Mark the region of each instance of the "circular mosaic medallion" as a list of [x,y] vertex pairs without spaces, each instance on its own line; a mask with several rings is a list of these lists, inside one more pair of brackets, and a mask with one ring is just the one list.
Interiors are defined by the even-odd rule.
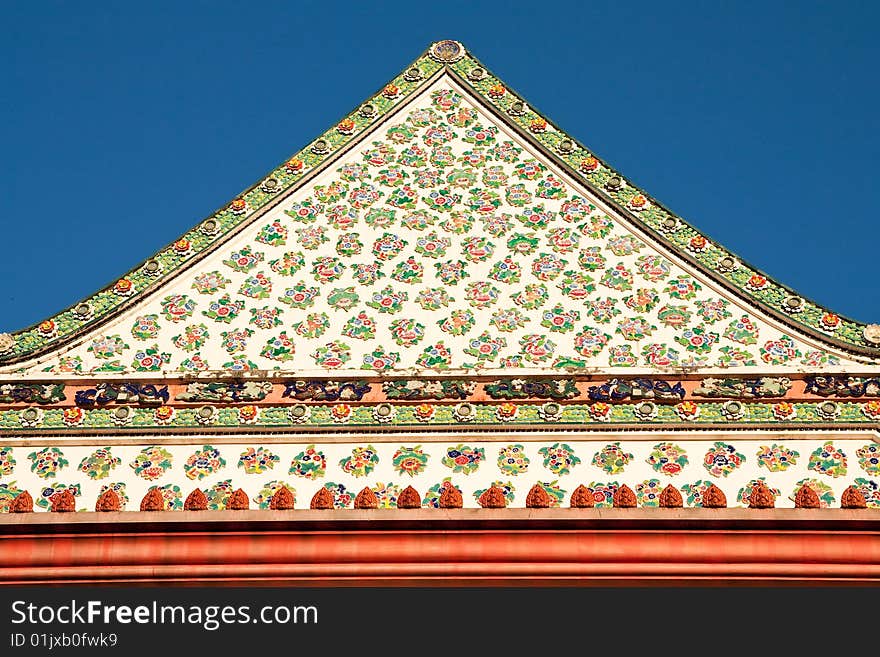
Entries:
[[615,191],[621,189],[623,186],[623,180],[618,176],[613,176],[609,178],[606,184],[606,188],[611,191]]
[[568,139],[564,139],[559,143],[558,148],[559,152],[565,154],[571,153],[575,147],[574,142]]
[[866,341],[873,344],[880,344],[880,324],[868,324],[863,330],[863,334]]
[[465,54],[465,50],[462,44],[453,40],[442,40],[432,45],[429,54],[433,60],[446,63],[453,63],[463,58]]
[[799,297],[791,296],[785,299],[784,306],[784,310],[789,313],[795,313],[800,312],[803,308],[803,300]]
[[206,235],[211,236],[215,234],[219,231],[219,226],[217,221],[213,219],[209,219],[202,222],[200,230]]
[[417,81],[422,78],[422,74],[420,70],[416,67],[412,67],[407,70],[404,75],[404,78],[409,81]]
[[726,273],[734,270],[737,264],[734,258],[729,256],[725,256],[718,260],[717,265],[718,270]]

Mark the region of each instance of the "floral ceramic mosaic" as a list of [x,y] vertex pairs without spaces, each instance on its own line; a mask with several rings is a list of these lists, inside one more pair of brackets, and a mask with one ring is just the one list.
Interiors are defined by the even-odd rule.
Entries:
[[[0,371],[69,380],[94,374],[126,381],[186,378],[215,371],[264,377],[314,372],[360,379],[425,369],[429,378],[454,369],[509,377],[527,369],[619,373],[723,368],[749,378],[771,370],[794,372],[877,363],[880,330],[830,314],[750,269],[649,198],[515,97],[468,55],[450,64],[461,80],[444,77],[422,84],[440,65],[427,55],[370,101],[260,183],[149,262],[88,301],[11,338],[0,333],[0,363],[58,345],[36,364],[10,365]],[[78,509],[91,509],[100,492],[113,489],[131,510],[151,487],[159,491],[167,509],[178,510],[194,486],[203,489],[210,509],[223,509],[235,489],[243,488],[255,508],[267,508],[273,493],[285,485],[301,509],[321,486],[331,491],[336,508],[349,508],[364,485],[373,490],[382,508],[394,507],[403,488],[414,485],[426,507],[437,507],[443,490],[454,486],[472,508],[489,485],[500,485],[510,506],[523,506],[530,486],[541,484],[555,506],[565,506],[577,485],[586,485],[597,507],[611,507],[614,491],[626,483],[643,507],[657,506],[667,483],[678,486],[688,506],[699,506],[709,485],[722,487],[730,505],[743,505],[758,480],[773,490],[777,506],[792,506],[797,489],[808,484],[826,507],[838,505],[846,485],[857,485],[872,508],[880,507],[880,452],[866,429],[858,439],[826,435],[808,439],[711,432],[726,424],[873,427],[880,417],[877,391],[834,390],[836,400],[728,393],[641,403],[637,398],[522,393],[533,381],[512,384],[504,397],[457,391],[444,379],[420,397],[405,397],[407,382],[383,404],[373,396],[299,396],[252,380],[196,407],[184,399],[62,405],[9,396],[0,410],[0,430],[14,439],[0,447],[0,512],[25,488],[44,512],[63,489],[73,491]],[[590,441],[572,428],[613,426],[703,428],[705,440],[657,431],[647,440],[616,432]],[[143,436],[143,445],[94,437],[94,445],[50,443],[39,437],[62,431],[98,435],[109,430]],[[381,425],[387,430],[426,430],[399,442],[355,433]],[[510,126],[516,125],[553,153],[551,159]],[[462,432],[453,439],[430,435],[441,424]],[[326,429],[347,433],[346,442],[320,441]],[[505,437],[486,442],[486,427],[510,429]],[[278,434],[292,427],[304,430],[294,445]],[[778,310],[787,321],[768,318],[754,300]],[[839,349],[840,345],[872,350],[871,359]],[[811,327],[813,338],[785,328],[786,324]],[[830,396],[826,383],[813,383],[816,395]],[[561,429],[552,439],[531,429]],[[726,292],[707,270],[740,293]],[[73,347],[65,341],[76,331],[81,337]]]
[[[423,143],[432,149],[427,161],[438,169],[453,167],[445,178],[427,167],[412,182],[467,188],[478,180],[475,169],[486,167],[485,186],[502,187],[508,173],[488,164],[483,148],[491,141],[493,125],[471,125],[481,116],[469,105],[454,102],[453,92],[444,88],[435,99],[436,108],[445,115],[445,123],[436,126],[430,119],[387,125],[383,117],[399,103],[425,93],[426,81],[445,63],[458,75],[461,85],[547,149],[555,152],[579,178],[603,189],[613,204],[629,213],[632,219],[653,231],[656,237],[715,271],[740,292],[789,315],[792,321],[861,348],[875,348],[880,341],[880,330],[835,315],[742,265],[735,258],[658,204],[522,101],[459,44],[455,44],[456,58],[445,62],[433,53],[450,42],[437,43],[365,104],[259,183],[153,258],[92,298],[32,328],[0,339],[0,359],[31,353],[113,312],[125,299],[142,293],[156,280],[186,265],[188,258],[211,247],[214,240],[239,227],[281,191],[291,189],[306,172],[352,140],[361,139],[372,124],[378,124],[387,144],[404,145],[423,127]],[[258,244],[279,247],[290,239],[290,229],[276,219],[263,225],[252,239]],[[332,226],[346,227],[352,224],[351,210],[375,201],[373,190],[351,199],[351,209],[341,207],[329,217]],[[788,359],[797,349],[783,339],[765,342],[761,359],[769,362],[781,354]],[[203,274],[193,289],[198,293],[226,288],[229,282],[215,270]],[[345,198],[337,183],[315,184],[314,199],[327,205]],[[408,208],[419,194],[405,183],[386,199],[392,207]],[[272,284],[262,282],[259,273],[239,288],[242,295],[262,297]],[[711,301],[698,303],[700,315],[708,322],[731,315]],[[549,175],[538,184],[543,198],[555,198],[565,184]],[[450,144],[457,136],[454,129],[466,129],[466,140],[474,147],[456,159]],[[429,195],[431,207],[446,207],[448,198],[458,203],[462,195],[453,192],[444,195],[442,187]],[[292,218],[307,218],[315,212],[309,199],[285,211]],[[726,345],[718,350],[738,363],[751,363],[748,352]],[[577,243],[571,234],[559,229],[551,235],[553,244],[563,249]],[[399,171],[390,170],[376,176],[376,181],[395,187],[402,185]],[[515,169],[517,175],[531,182],[537,169],[530,163],[519,163]],[[253,265],[244,246],[232,264],[248,271]],[[302,229],[304,240],[320,243],[328,240],[319,230]],[[366,160],[379,167],[389,161],[381,146]],[[497,207],[491,192],[474,195],[481,207]],[[372,225],[386,223],[388,209],[372,209]],[[405,158],[413,167],[426,160],[425,153],[413,152]],[[614,253],[632,250],[625,237],[612,243]],[[814,350],[805,357],[811,363],[827,363],[827,357]],[[505,198],[528,202],[526,197],[514,188]],[[363,245],[339,248],[339,253],[357,253]],[[106,364],[106,372],[125,366],[116,360]],[[645,266],[662,273],[664,266],[652,261]],[[297,263],[295,254],[272,262]],[[542,224],[542,212],[538,211],[530,222]],[[477,258],[487,250],[478,244],[473,256]],[[627,352],[630,345],[622,345],[612,351]],[[650,303],[652,294],[638,296]]]
[[[216,252],[198,263],[176,283],[143,300],[136,320],[110,322],[81,346],[36,369],[59,372],[73,361],[79,372],[164,371],[186,373],[235,368],[241,362],[266,370],[359,370],[590,367],[712,367],[805,366],[815,359],[816,348],[769,326],[748,307],[723,295],[701,275],[688,271],[628,226],[455,87],[441,81],[425,91],[406,111],[365,137],[354,150]],[[828,353],[821,358],[829,365],[844,361]]]
[[[258,441],[229,444],[74,446],[41,449],[13,446],[3,448],[4,468],[0,477],[0,510],[6,508],[16,492],[25,489],[45,503],[37,509],[49,509],[52,495],[69,486],[78,491],[77,508],[92,509],[99,493],[109,487],[125,493],[133,510],[151,487],[159,488],[169,508],[181,508],[186,495],[197,486],[205,493],[210,508],[223,509],[231,492],[242,487],[256,508],[264,508],[281,482],[296,494],[297,508],[304,508],[320,486],[329,487],[339,508],[351,508],[355,495],[365,486],[374,490],[382,506],[394,508],[398,494],[410,484],[418,490],[425,507],[436,507],[444,487],[455,486],[465,497],[465,506],[476,506],[479,493],[499,481],[511,506],[524,506],[527,492],[539,482],[550,495],[552,505],[567,507],[571,493],[581,484],[590,489],[598,506],[611,507],[614,491],[624,483],[634,491],[639,506],[659,506],[659,495],[670,482],[680,490],[686,506],[700,507],[703,493],[713,483],[726,493],[729,506],[743,506],[756,480],[776,491],[776,507],[792,507],[796,491],[805,483],[815,490],[822,506],[838,507],[845,487],[854,485],[866,492],[869,503],[880,508],[879,476],[853,463],[853,471],[836,477],[827,471],[844,454],[870,459],[875,443],[856,438],[829,441],[794,439],[769,444],[759,438],[652,442],[622,438],[611,443],[595,440],[492,442],[381,442],[296,444]],[[768,467],[765,463],[779,463],[783,455],[788,461],[786,468]],[[793,454],[812,454],[820,450],[814,463]],[[776,455],[774,461],[760,458],[769,452]],[[52,463],[55,467],[55,477],[46,477]],[[815,469],[825,462],[825,472]]]

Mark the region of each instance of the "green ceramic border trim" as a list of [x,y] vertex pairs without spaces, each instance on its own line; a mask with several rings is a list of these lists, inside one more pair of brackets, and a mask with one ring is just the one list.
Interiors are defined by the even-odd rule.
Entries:
[[[832,333],[823,328],[820,320],[829,310],[805,298],[750,266],[664,207],[534,109],[468,52],[462,59],[448,65],[475,94],[497,109],[569,168],[569,173],[598,190],[628,216],[644,226],[660,241],[717,276],[721,276],[742,294],[792,324],[831,344],[875,356],[880,355],[880,347],[869,344],[864,337],[865,324],[840,316],[840,326]],[[249,222],[252,216],[280,194],[290,189],[314,168],[359,136],[362,131],[381,119],[400,102],[415,92],[444,65],[431,58],[428,50],[389,83],[399,87],[399,94],[395,100],[384,97],[381,90],[361,104],[371,103],[376,110],[372,117],[364,117],[357,107],[292,157],[305,163],[301,172],[291,172],[284,163],[272,170],[259,182],[235,198],[246,200],[247,208],[243,214],[235,214],[229,205],[207,217],[180,238],[190,241],[191,249],[185,254],[178,253],[171,244],[152,257],[163,266],[160,276],[151,276],[144,271],[142,264],[121,277],[133,282],[135,292],[126,297],[115,294],[111,285],[49,319],[55,323],[56,335],[50,338],[40,333],[37,324],[13,333],[15,346],[0,357],[0,364],[22,360],[53,345],[59,344],[154,288],[238,227]],[[629,212],[628,203],[639,193],[649,200],[651,206],[640,212]],[[793,296],[802,299],[802,310],[794,315],[783,310],[786,299]],[[765,277],[768,283],[764,289],[754,290],[745,287],[753,273]],[[589,155],[598,159],[598,167],[592,172],[580,172],[580,162]],[[696,235],[707,239],[706,248],[699,252],[688,251],[688,243]],[[347,118],[355,123],[354,133],[343,136],[336,127]],[[543,120],[554,129],[546,132],[532,132],[529,125],[535,120]],[[733,258],[738,266],[731,271],[719,271],[718,262],[725,257]],[[80,318],[73,309],[82,303],[88,303],[92,312],[87,319]],[[201,231],[202,224],[210,218],[217,223],[217,231],[210,236]],[[278,181],[278,192],[268,193],[260,187],[269,177]],[[525,103],[525,112],[515,116],[507,111],[517,101]],[[624,183],[618,190],[608,190],[605,185],[614,175]],[[310,149],[322,138],[327,144],[327,153],[317,154]],[[678,222],[675,231],[661,231],[662,223],[670,218]],[[479,80],[468,79],[468,73],[479,66],[486,74]],[[559,144],[566,140],[571,141],[575,148],[569,153],[559,152]],[[501,97],[492,97],[489,90],[497,84],[506,89]],[[405,74],[416,67],[422,75],[416,81]]]
[[878,417],[873,417],[865,411],[866,403],[837,402],[838,414],[834,417],[823,416],[819,410],[826,402],[793,402],[794,415],[781,420],[774,413],[774,403],[741,403],[742,416],[732,420],[724,415],[724,402],[709,402],[696,404],[699,410],[697,417],[681,417],[673,405],[655,403],[656,417],[641,420],[636,412],[645,402],[611,405],[606,421],[599,421],[590,416],[590,404],[559,404],[561,411],[558,419],[543,419],[542,404],[517,404],[515,419],[503,421],[496,416],[500,404],[466,402],[473,408],[473,419],[459,420],[456,416],[456,404],[443,403],[429,404],[434,410],[434,416],[426,421],[418,420],[414,411],[419,405],[392,405],[394,412],[391,421],[381,422],[375,419],[374,410],[384,403],[367,405],[349,405],[351,414],[346,422],[334,421],[331,412],[334,407],[347,404],[308,404],[309,416],[304,422],[293,422],[287,413],[294,405],[259,407],[259,414],[253,422],[239,421],[239,406],[216,406],[212,422],[201,423],[196,419],[200,406],[176,408],[172,419],[161,427],[157,422],[154,408],[129,407],[129,421],[123,424],[113,421],[113,411],[123,406],[83,410],[83,420],[74,428],[64,423],[62,408],[41,409],[38,420],[25,423],[22,414],[28,409],[0,411],[0,429],[11,432],[31,432],[35,430],[104,429],[120,430],[146,428],[155,431],[200,428],[257,428],[366,427],[374,429],[457,425],[463,428],[478,425],[492,425],[496,428],[541,424],[550,427],[589,427],[594,429],[621,424],[674,429],[716,424],[762,426],[786,424],[802,426],[819,425],[823,427],[846,424],[873,425],[879,428]]

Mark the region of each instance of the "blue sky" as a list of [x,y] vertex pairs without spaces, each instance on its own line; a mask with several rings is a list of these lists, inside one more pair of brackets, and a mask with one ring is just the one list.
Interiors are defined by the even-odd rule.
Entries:
[[862,321],[880,322],[880,296],[877,292],[877,162],[880,151],[879,88],[875,81],[880,52],[874,29],[880,19],[880,2],[552,2],[445,2],[428,3],[260,2],[3,3],[0,18],[9,28],[0,44],[0,132],[4,154],[0,189],[3,243],[0,264],[0,331],[18,329],[52,315],[118,278],[256,181],[392,78],[436,39],[456,38],[536,107],[667,206],[750,263],[830,309]]

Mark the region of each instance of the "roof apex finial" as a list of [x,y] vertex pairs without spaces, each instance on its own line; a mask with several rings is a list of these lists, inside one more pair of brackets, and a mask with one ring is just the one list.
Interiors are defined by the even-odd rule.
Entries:
[[466,52],[464,46],[460,42],[453,40],[442,40],[433,43],[429,50],[429,55],[436,61],[447,64],[450,64],[458,61],[464,57]]

